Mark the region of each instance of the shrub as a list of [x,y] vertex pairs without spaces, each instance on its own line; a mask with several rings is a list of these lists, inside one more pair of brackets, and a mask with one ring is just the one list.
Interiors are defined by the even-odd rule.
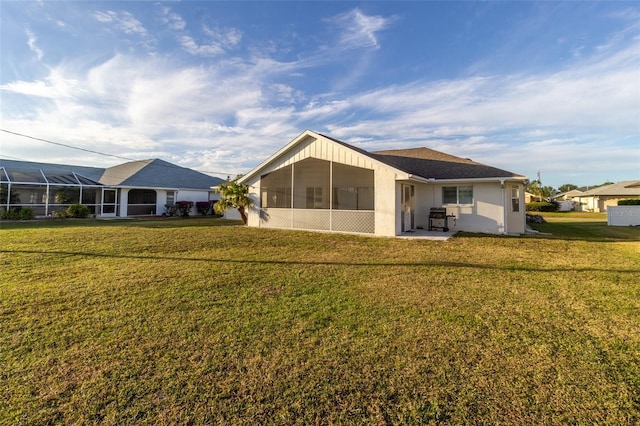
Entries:
[[196,209],[202,216],[207,215],[211,208],[211,202],[209,201],[200,201],[202,202],[197,202],[195,203],[196,207]]
[[166,205],[164,206],[165,210],[164,214],[167,216],[175,216],[177,212],[177,206],[174,204],[170,204],[172,205]]
[[618,200],[618,201],[617,205],[620,206],[636,205],[640,205],[640,199],[626,199],[622,200]]
[[18,214],[20,219],[23,220],[29,220],[34,218],[34,213],[33,209],[29,208],[22,208],[19,212]]
[[7,220],[16,220],[20,219],[20,209],[11,208],[3,210],[0,214],[0,219]]
[[88,217],[91,212],[90,211],[89,207],[81,204],[80,203],[76,203],[69,206],[66,211],[67,215],[74,218],[84,218]]
[[189,212],[190,212],[194,204],[192,201],[180,201],[176,202],[176,208],[180,211],[180,215],[184,217],[189,216]]
[[545,221],[543,217],[539,215],[534,215],[526,214],[526,222],[529,223],[545,223]]
[[559,207],[559,203],[554,201],[550,202],[533,202],[526,204],[526,211],[552,212],[557,211]]

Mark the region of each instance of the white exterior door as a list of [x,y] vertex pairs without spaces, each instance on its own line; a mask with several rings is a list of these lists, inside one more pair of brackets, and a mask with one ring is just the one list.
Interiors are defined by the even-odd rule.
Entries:
[[401,189],[402,196],[401,205],[401,226],[402,232],[406,232],[414,229],[414,225],[415,197],[415,189],[414,185],[401,184]]

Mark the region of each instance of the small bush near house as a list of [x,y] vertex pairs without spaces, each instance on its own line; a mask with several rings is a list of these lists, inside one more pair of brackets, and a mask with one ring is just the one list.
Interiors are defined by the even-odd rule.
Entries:
[[533,202],[526,204],[526,211],[550,212],[557,212],[560,204],[554,201],[552,202]]
[[78,218],[84,218],[88,217],[91,212],[88,206],[83,205],[79,203],[78,203],[70,205],[67,209],[66,212],[69,217]]
[[617,204],[619,206],[639,205],[640,205],[640,199],[626,199],[624,200],[619,200]]
[[194,204],[192,201],[178,201],[177,203],[176,201],[176,206],[181,216],[185,217],[188,216]]
[[17,220],[18,218],[18,214],[19,214],[15,209],[11,208],[9,209],[4,209],[0,214],[0,219],[7,220]]
[[165,210],[164,215],[167,216],[175,216],[177,213],[177,206],[174,204],[170,204],[172,205],[166,205],[164,206]]
[[219,201],[219,200],[217,201],[212,201],[212,211],[211,215],[214,217],[220,218],[224,217],[224,212],[220,212],[220,211],[216,206],[216,205]]
[[0,214],[0,219],[7,220],[24,220],[33,219],[34,215],[33,209],[29,208],[24,208],[21,207],[17,208],[4,209]]
[[19,218],[22,220],[29,220],[34,218],[34,213],[33,209],[29,208],[22,208],[19,212]]
[[204,216],[208,214],[211,209],[211,202],[209,201],[204,201],[200,202],[196,202],[196,208],[198,212],[199,213]]
[[529,223],[545,223],[545,221],[543,217],[539,215],[533,215],[527,214],[526,217],[526,222]]

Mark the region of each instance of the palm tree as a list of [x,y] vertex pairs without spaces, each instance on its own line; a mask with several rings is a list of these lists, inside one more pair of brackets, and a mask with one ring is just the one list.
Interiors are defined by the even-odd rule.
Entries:
[[219,185],[216,190],[222,197],[214,204],[214,211],[219,214],[224,214],[225,211],[230,208],[236,208],[239,212],[244,223],[247,224],[247,209],[253,204],[253,200],[248,195],[248,186],[234,182],[230,182]]

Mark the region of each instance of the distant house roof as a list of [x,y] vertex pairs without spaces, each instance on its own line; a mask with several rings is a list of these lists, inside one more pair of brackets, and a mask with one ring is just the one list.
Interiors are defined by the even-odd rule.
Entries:
[[578,197],[582,195],[583,194],[583,190],[578,189],[574,189],[572,190],[555,194],[551,197],[552,199],[569,200],[574,197]]
[[[139,161],[134,161],[108,168],[102,168],[57,164],[19,161],[0,159],[0,165],[7,174],[10,182],[56,183],[77,184],[75,183],[117,186],[194,189],[208,189],[225,181],[191,169],[178,166],[160,159],[154,159]],[[0,172],[0,180],[7,181],[6,173]],[[80,182],[74,178],[78,177]]]
[[189,189],[197,189],[210,188],[225,181],[219,178],[214,177],[158,159],[149,159],[151,160],[133,161],[105,169],[100,179],[100,182],[108,185],[146,187],[169,187]]
[[640,181],[624,181],[613,184],[601,186],[584,192],[577,197],[602,196],[621,196],[628,197],[626,196],[635,197],[640,196]]

